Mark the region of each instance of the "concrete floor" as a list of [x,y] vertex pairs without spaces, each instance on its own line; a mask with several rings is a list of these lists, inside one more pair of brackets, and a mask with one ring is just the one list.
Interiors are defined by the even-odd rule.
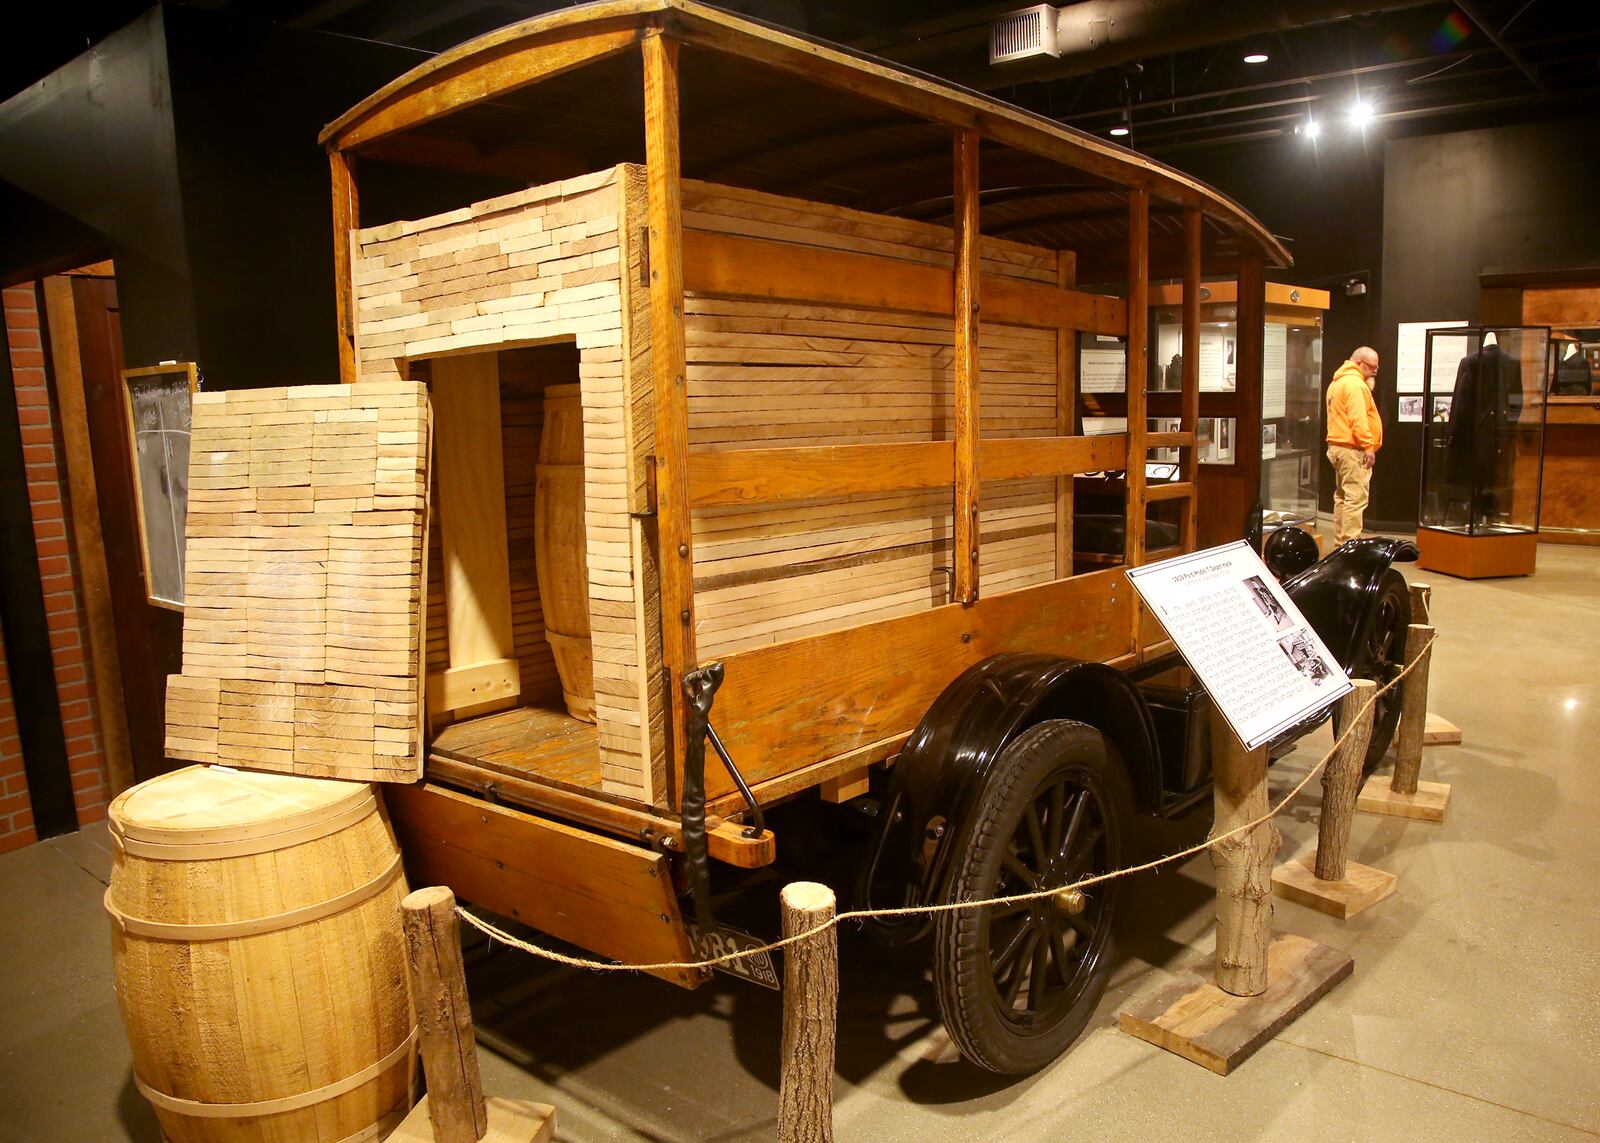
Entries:
[[[1600,1137],[1600,853],[1595,822],[1600,800],[1600,674],[1600,550],[1542,546],[1535,578],[1472,583],[1426,574],[1435,588],[1434,619],[1441,632],[1432,670],[1433,710],[1464,728],[1465,745],[1427,751],[1423,777],[1452,783],[1455,797],[1443,826],[1361,816],[1354,827],[1352,857],[1400,875],[1398,895],[1347,923],[1279,902],[1277,926],[1349,951],[1357,972],[1226,1080],[1116,1031],[1116,1014],[1130,997],[1157,988],[1211,938],[1211,863],[1202,856],[1138,882],[1114,984],[1083,1038],[1048,1071],[1021,1081],[988,1077],[958,1062],[939,1028],[920,950],[889,954],[844,934],[836,1124],[840,1140],[1285,1139],[1575,1139]],[[774,1132],[778,1013],[776,995],[726,978],[688,994],[648,979],[590,976],[475,945],[469,957],[486,1090],[557,1104],[562,1140],[759,1140]],[[41,843],[0,860],[0,1140],[159,1140],[152,1115],[134,1091],[110,982],[108,929],[99,903],[110,860],[103,829]],[[1320,788],[1316,782],[1280,819],[1287,857],[1314,843]],[[1326,747],[1325,731],[1273,768],[1273,788],[1285,790]],[[1167,852],[1198,837],[1205,822],[1160,823],[1153,844]]]

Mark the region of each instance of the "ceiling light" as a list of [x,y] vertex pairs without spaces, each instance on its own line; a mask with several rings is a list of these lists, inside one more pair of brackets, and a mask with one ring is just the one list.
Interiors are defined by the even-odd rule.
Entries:
[[1130,134],[1130,128],[1124,125],[1119,125],[1110,129],[1109,134],[1115,137],[1122,137]]
[[1374,113],[1370,104],[1359,97],[1352,102],[1349,112],[1349,119],[1351,126],[1360,129],[1364,128],[1374,119]]
[[1125,106],[1121,111],[1118,123],[1109,130],[1109,134],[1114,137],[1125,137],[1131,133],[1131,109]]
[[1259,64],[1267,62],[1270,58],[1268,54],[1264,52],[1256,51],[1247,54],[1243,56],[1243,62],[1250,64]]
[[1315,140],[1320,136],[1320,123],[1314,119],[1308,119],[1304,126],[1303,132],[1308,139]]

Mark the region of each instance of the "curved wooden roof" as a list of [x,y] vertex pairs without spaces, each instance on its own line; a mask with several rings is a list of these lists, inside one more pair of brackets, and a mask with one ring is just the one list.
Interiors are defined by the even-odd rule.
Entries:
[[[1152,194],[1152,235],[1176,219],[1162,219],[1161,203],[1196,208],[1205,214],[1211,247],[1247,248],[1274,265],[1291,265],[1291,256],[1261,223],[1230,198],[1165,164],[1020,108],[860,53],[687,0],[601,0],[514,24],[452,48],[394,80],[329,125],[318,138],[330,150],[359,152],[404,133],[440,133],[482,147],[486,138],[503,147],[518,119],[537,122],[572,138],[608,138],[625,152],[643,117],[627,75],[643,37],[660,33],[707,54],[680,69],[686,88],[706,60],[716,60],[700,101],[715,130],[695,133],[695,99],[684,96],[685,174],[795,193],[875,210],[938,217],[938,191],[948,187],[949,147],[928,137],[926,124],[969,129],[1001,148],[995,185],[985,186],[985,229],[991,221],[989,200],[1005,204],[993,217],[1014,238],[1055,246],[1114,245],[1127,226],[1106,192],[1139,187]],[[1080,184],[1063,186],[1061,165],[1088,177]],[[863,119],[862,101],[889,111]],[[703,150],[688,154],[697,136]]]

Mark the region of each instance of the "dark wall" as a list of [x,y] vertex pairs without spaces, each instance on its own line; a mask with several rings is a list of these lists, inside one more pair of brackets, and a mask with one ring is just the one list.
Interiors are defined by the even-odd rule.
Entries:
[[373,91],[426,58],[425,53],[194,9],[171,7],[166,14],[178,163],[186,236],[197,290],[194,301],[200,335],[199,359],[209,385],[224,388],[335,382],[338,378],[329,166],[316,137],[323,126]]
[[[1387,363],[1393,360],[1398,322],[1479,319],[1479,275],[1490,267],[1528,269],[1592,265],[1600,260],[1600,219],[1593,188],[1600,184],[1600,157],[1593,146],[1600,116],[1391,140],[1386,149],[1383,234],[1382,353]],[[1379,519],[1416,522],[1421,425],[1394,423],[1394,393],[1380,386],[1387,439],[1373,490],[1373,515]]]
[[[115,258],[124,300],[125,351],[132,362],[195,358],[199,344],[177,166],[162,10],[153,9],[58,70],[0,105],[0,179],[73,222],[62,229],[60,242],[78,245],[88,231],[103,236],[105,247],[96,251],[71,249],[62,254]],[[0,218],[0,244],[8,277],[59,267],[59,258],[40,257],[29,265],[20,260],[44,254],[27,217]]]
[[[1309,140],[1291,137],[1172,158],[1175,164],[1235,198],[1287,244],[1296,264],[1286,269],[1269,271],[1269,279],[1330,290],[1331,307],[1325,319],[1322,379],[1324,387],[1339,364],[1358,346],[1382,341],[1379,312],[1384,267],[1383,210],[1385,186],[1382,150],[1364,138],[1331,133],[1313,146]],[[1320,503],[1325,511],[1332,510],[1332,470],[1323,460]],[[1347,295],[1343,286],[1354,279],[1367,286],[1366,294]]]
[[267,24],[236,15],[173,6],[152,10],[0,107],[0,181],[0,221],[0,279],[15,280],[109,256],[115,258],[127,366],[174,360],[195,360],[212,388],[334,381],[337,371],[328,159],[315,140],[323,125],[426,56],[417,51]]
[[15,285],[46,273],[65,270],[110,257],[111,244],[107,237],[68,214],[43,202],[10,183],[0,180],[0,285]]

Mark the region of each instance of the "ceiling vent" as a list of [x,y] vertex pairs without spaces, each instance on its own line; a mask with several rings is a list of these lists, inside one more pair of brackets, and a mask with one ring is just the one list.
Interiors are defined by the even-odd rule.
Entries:
[[991,65],[1044,56],[1059,58],[1061,54],[1057,39],[1058,9],[1051,5],[1038,5],[998,17],[991,25],[989,61]]

